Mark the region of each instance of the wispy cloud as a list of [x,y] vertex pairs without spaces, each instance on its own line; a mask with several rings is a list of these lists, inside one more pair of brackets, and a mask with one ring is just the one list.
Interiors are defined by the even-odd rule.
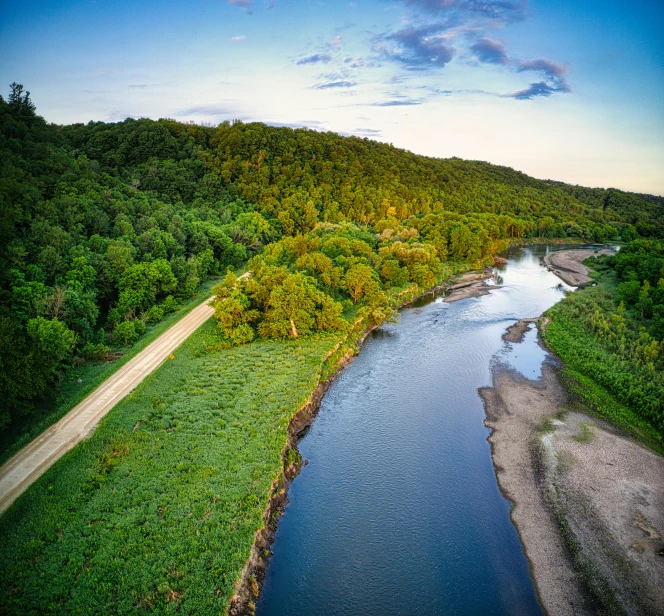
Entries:
[[187,116],[221,116],[237,118],[235,109],[229,107],[210,104],[212,105],[198,105],[179,110],[176,114],[178,117]]
[[370,106],[383,107],[413,106],[421,104],[421,101],[412,99],[405,99],[401,100],[390,100],[373,103],[369,104]]
[[322,63],[326,64],[332,61],[332,56],[325,54],[316,53],[312,55],[305,57],[301,59],[296,62],[297,65],[305,65],[309,64]]
[[543,81],[535,83],[531,83],[529,87],[520,91],[505,95],[506,96],[523,100],[529,100],[536,97],[545,96],[549,96],[554,93],[566,93],[571,92],[571,88],[567,82],[566,78],[569,68],[567,64],[560,64],[547,59],[540,58],[527,61],[522,61],[517,63],[517,72],[532,71],[541,73],[548,81]]
[[563,80],[570,69],[567,64],[559,64],[549,60],[541,58],[532,60],[519,62],[517,71],[521,72],[526,71],[538,71],[553,79]]
[[513,2],[506,0],[405,0],[406,4],[427,12],[436,14],[457,12],[480,16],[505,24],[521,20],[525,18],[527,14],[528,0]]
[[239,36],[234,36],[230,38],[230,40],[235,41],[242,41],[246,39],[246,35],[237,35]]
[[130,84],[126,87],[130,88],[135,89],[144,89],[148,88],[148,84]]
[[335,50],[339,50],[341,48],[342,42],[342,38],[340,35],[336,35],[330,43],[328,43],[329,47],[330,47]]
[[471,46],[471,49],[480,62],[503,65],[505,65],[510,62],[503,43],[487,38],[481,38]]
[[554,93],[562,91],[558,88],[550,85],[543,81],[535,83],[531,83],[529,87],[522,90],[516,91],[511,93],[503,94],[502,97],[507,98],[514,98],[520,100],[530,100],[539,97],[547,97]]
[[332,81],[334,82],[329,82],[313,86],[314,89],[322,90],[326,89],[341,88],[350,88],[358,85],[354,82],[350,81]]
[[228,4],[244,9],[246,12],[251,13],[253,4],[254,4],[253,0],[228,0]]

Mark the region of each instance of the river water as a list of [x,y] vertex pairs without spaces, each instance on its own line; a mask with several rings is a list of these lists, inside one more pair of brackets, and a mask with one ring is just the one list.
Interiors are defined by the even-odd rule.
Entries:
[[446,304],[440,298],[402,311],[400,321],[378,329],[368,338],[356,359],[339,376],[322,400],[320,414],[298,447],[308,463],[290,486],[289,502],[281,518],[264,586],[256,606],[259,616],[410,615],[541,614],[527,560],[509,515],[511,505],[498,490],[478,387],[491,385],[491,362],[504,361],[530,378],[538,378],[545,353],[537,344],[535,329],[527,333],[524,342],[513,347],[500,338],[507,327],[523,317],[536,317],[560,299],[566,285],[539,264],[542,256],[563,246],[534,246],[509,250],[508,263],[495,269],[501,287],[487,296]]

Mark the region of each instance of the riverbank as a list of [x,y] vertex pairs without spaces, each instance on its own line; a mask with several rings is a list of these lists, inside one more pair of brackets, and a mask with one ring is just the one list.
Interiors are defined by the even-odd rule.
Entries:
[[[578,410],[576,402],[561,383],[557,369],[552,362],[545,362],[540,380],[530,380],[502,365],[493,368],[493,387],[480,390],[487,414],[486,425],[493,430],[489,440],[499,485],[505,494],[514,504],[511,514],[522,540],[543,607],[549,615],[595,613],[599,609],[614,609],[616,613],[639,614],[659,613],[664,601],[664,563],[662,558],[664,523],[664,460],[618,432],[607,424]],[[532,324],[521,322],[506,332],[505,339],[514,344],[521,344],[525,332]]]
[[615,254],[615,251],[610,249],[603,249],[592,251],[585,249],[568,250],[553,252],[544,258],[544,263],[547,269],[571,286],[580,287],[585,286],[593,281],[589,274],[590,270],[582,262],[590,256],[611,255]]

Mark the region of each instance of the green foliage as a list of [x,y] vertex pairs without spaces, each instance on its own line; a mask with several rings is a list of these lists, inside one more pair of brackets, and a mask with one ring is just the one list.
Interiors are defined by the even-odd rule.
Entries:
[[120,322],[115,328],[114,331],[115,338],[119,341],[118,342],[124,346],[128,346],[134,342],[139,336],[136,325],[137,321],[128,320]]
[[[77,335],[72,358],[81,361],[87,344],[99,344],[99,330],[107,332],[109,342],[124,343],[130,338],[129,326],[120,327],[121,339],[113,340],[114,328],[123,321],[153,322],[196,291],[202,281],[263,253],[274,267],[315,279],[316,296],[314,326],[305,317],[300,327],[313,331],[341,326],[336,302],[364,303],[377,310],[389,289],[415,283],[422,288],[433,285],[446,261],[480,264],[509,241],[537,238],[579,237],[591,242],[663,235],[664,199],[539,181],[507,168],[477,162],[423,157],[372,141],[312,131],[270,127],[260,124],[224,123],[215,128],[180,124],[171,120],[132,120],[109,125],[101,122],[60,127],[44,122],[21,84],[12,84],[9,99],[0,101],[0,315],[10,319],[28,357],[33,356],[26,323],[35,318],[56,319]],[[259,310],[259,320],[241,322],[227,334],[236,343],[259,334],[259,321],[264,335],[282,335],[286,330],[285,296],[276,293],[269,321],[266,317],[269,297],[258,291],[248,311]],[[38,403],[46,387],[30,369],[9,389],[23,389],[25,401]],[[648,318],[659,316],[651,290],[637,308]],[[12,397],[9,416],[15,418],[27,408]],[[20,360],[15,370],[8,365],[8,373],[18,379]],[[61,361],[58,378],[71,368]],[[299,237],[320,245],[304,247]]]
[[[623,426],[635,428],[641,436],[661,451],[664,446],[664,343],[658,315],[664,303],[664,287],[653,289],[648,281],[659,276],[664,261],[661,241],[638,240],[624,247],[615,257],[607,261],[609,269],[602,274],[598,286],[578,291],[550,309],[548,313],[552,320],[546,329],[546,339],[551,348],[562,358],[575,382],[583,385],[573,387],[591,407]],[[643,300],[649,300],[646,309]]]
[[323,360],[335,343],[334,335],[279,342],[261,342],[221,351],[212,350],[218,340],[214,324],[210,321],[177,350],[175,359],[162,366],[103,420],[94,435],[53,466],[0,519],[0,611],[4,614],[80,613],[121,614],[140,612],[183,614],[223,613],[249,552],[256,529],[260,527],[272,483],[282,470],[281,453],[290,416],[303,404],[318,381]]

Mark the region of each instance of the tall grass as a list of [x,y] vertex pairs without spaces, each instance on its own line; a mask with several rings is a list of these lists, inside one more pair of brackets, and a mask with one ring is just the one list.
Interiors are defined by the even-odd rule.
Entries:
[[319,336],[297,341],[263,342],[221,351],[210,350],[217,339],[214,323],[209,321],[182,345],[172,361],[168,361],[107,415],[93,436],[57,462],[0,519],[0,612],[10,614],[119,614],[134,613],[215,614],[223,612],[248,554],[268,501],[271,485],[282,469],[281,453],[290,416],[305,402],[318,381],[323,360],[337,340],[334,336]]

